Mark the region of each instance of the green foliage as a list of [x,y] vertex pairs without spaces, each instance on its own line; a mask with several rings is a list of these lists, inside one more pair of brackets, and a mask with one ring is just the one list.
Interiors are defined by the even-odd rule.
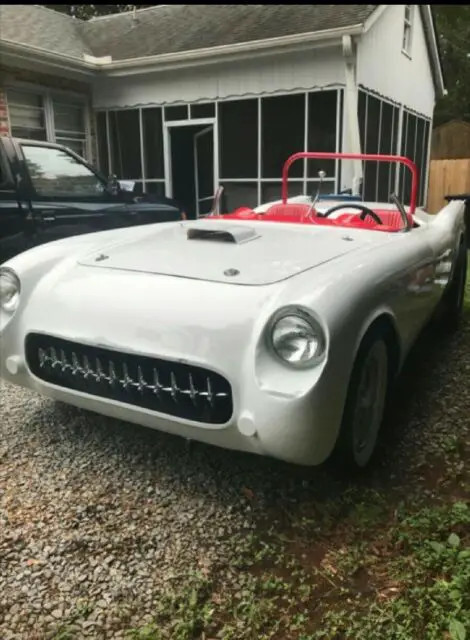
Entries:
[[448,95],[437,102],[435,115],[435,124],[438,125],[452,119],[464,119],[470,121],[470,5],[465,3],[460,5],[433,5],[435,15],[444,71],[444,77]]
[[401,555],[391,555],[387,567],[388,576],[398,585],[394,590],[395,596],[373,600],[366,608],[354,607],[337,608],[327,611],[322,622],[322,628],[313,634],[312,638],[338,638],[378,640],[385,637],[397,640],[407,640],[411,638],[442,639],[447,631],[451,640],[465,640],[470,629],[470,540],[461,538],[455,531],[470,532],[470,507],[463,501],[442,507],[424,508],[415,513],[402,517],[390,537],[391,549],[398,547],[401,551]]
[[140,9],[149,7],[154,5],[44,5],[48,8],[53,9],[84,20],[87,20],[93,17],[103,16],[122,12],[131,11],[135,8]]

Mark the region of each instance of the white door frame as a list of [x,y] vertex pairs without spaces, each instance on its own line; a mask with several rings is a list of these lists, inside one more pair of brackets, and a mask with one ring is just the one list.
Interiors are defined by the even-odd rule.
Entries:
[[172,171],[171,160],[171,143],[170,128],[174,127],[195,126],[205,125],[207,126],[212,125],[214,134],[214,190],[216,191],[219,184],[219,150],[217,126],[217,122],[216,118],[202,118],[195,120],[183,120],[167,121],[163,123],[163,137],[164,159],[165,183],[165,191],[168,197],[173,197]]
[[[211,133],[213,140],[213,144],[215,147],[214,143],[215,133],[213,125],[209,125],[194,135],[193,142],[194,164],[195,193],[196,213],[198,219],[200,214],[199,204],[204,200],[213,200],[215,194],[217,190],[217,186],[214,182],[214,194],[212,194],[203,198],[199,198],[198,173],[199,165],[198,167],[197,141],[200,137]],[[214,180],[215,178],[215,169],[214,171]]]

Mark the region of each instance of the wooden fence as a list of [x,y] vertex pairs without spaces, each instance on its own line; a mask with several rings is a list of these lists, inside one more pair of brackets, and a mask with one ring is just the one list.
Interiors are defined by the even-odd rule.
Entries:
[[445,195],[462,194],[470,194],[470,158],[465,159],[437,160],[432,160],[430,164],[429,186],[426,210],[430,213],[435,214],[446,204]]

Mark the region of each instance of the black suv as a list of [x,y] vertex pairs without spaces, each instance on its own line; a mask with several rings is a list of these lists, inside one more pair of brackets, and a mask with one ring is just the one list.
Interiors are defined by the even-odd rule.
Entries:
[[172,199],[150,195],[138,196],[122,189],[115,178],[107,179],[96,170],[68,148],[57,144],[6,137],[0,137],[0,263],[29,248],[42,243],[79,234],[130,226],[179,220],[185,217],[177,203]]

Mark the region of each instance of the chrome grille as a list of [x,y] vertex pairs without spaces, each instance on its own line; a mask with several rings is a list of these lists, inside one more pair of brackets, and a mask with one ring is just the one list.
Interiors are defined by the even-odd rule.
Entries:
[[115,351],[81,344],[41,334],[28,334],[25,343],[26,360],[32,373],[42,380],[59,386],[142,407],[158,412],[199,422],[222,424],[229,420],[233,411],[231,387],[228,381],[219,374],[201,367],[149,357]]

